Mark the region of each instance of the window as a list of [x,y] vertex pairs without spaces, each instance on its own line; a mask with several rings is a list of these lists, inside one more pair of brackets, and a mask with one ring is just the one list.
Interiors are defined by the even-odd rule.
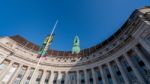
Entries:
[[147,39],[146,39],[149,45],[150,45],[150,37],[149,35]]
[[132,56],[133,59],[132,59],[134,62],[135,64],[136,62],[137,68],[146,80],[148,84],[149,82],[150,84],[150,79],[149,81],[150,75],[150,71],[149,73],[150,70],[146,67],[148,66],[145,66],[144,62],[141,60],[139,56]]
[[121,60],[122,66],[124,66],[127,72],[127,74],[129,78],[129,79],[132,83],[136,83],[134,82],[138,81],[135,75],[135,74],[132,69],[129,65],[127,61],[124,59]]
[[78,84],[76,83],[77,77],[76,72],[70,72],[69,75],[69,81],[70,79],[69,84]]
[[120,76],[121,75],[120,71],[117,71],[117,75]]
[[25,83],[26,84],[28,84],[31,78],[34,71],[33,67],[31,70],[30,68],[30,72]]
[[148,39],[149,42],[150,40],[150,36],[146,39]]
[[65,76],[66,76],[65,72],[61,72],[62,75],[61,84],[64,84],[65,82]]
[[127,67],[128,72],[131,72],[132,70],[133,69],[129,66],[130,67]]
[[61,84],[64,84],[64,80],[61,80]]
[[80,73],[81,79],[80,77],[81,84],[85,84],[85,79],[84,81],[85,76],[84,78],[84,72],[82,71],[80,71]]
[[85,83],[84,79],[82,79],[81,82],[83,84]]
[[27,68],[23,67],[22,66],[21,70],[18,75],[14,82],[14,84],[20,84],[21,79],[22,79],[24,74],[25,74]]
[[45,80],[45,84],[48,84],[51,73],[50,71],[47,71],[47,74]]
[[105,71],[107,78],[108,82],[110,83],[108,84],[112,84],[112,80],[108,67],[105,67]]
[[59,72],[54,72],[54,77],[53,84],[56,84],[57,83],[58,73]]
[[116,64],[112,65],[113,67],[113,69],[115,73],[113,74],[115,74],[117,78],[120,83],[124,83],[124,80],[120,71],[117,65]]

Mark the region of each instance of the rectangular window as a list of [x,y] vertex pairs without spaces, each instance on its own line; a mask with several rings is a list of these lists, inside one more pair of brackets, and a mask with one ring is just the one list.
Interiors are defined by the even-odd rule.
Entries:
[[150,35],[148,38],[149,42],[150,40]]
[[23,77],[25,73],[27,68],[23,67],[22,67],[20,71],[13,84],[20,84],[20,82]]
[[48,84],[51,73],[50,71],[47,71],[47,75],[45,79],[45,84]]

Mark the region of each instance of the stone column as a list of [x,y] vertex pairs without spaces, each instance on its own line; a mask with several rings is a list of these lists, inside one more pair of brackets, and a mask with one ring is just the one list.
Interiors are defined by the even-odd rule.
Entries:
[[54,71],[51,71],[51,74],[49,84],[53,84],[54,76],[55,78]]
[[5,70],[3,70],[3,72],[0,76],[0,80],[2,80],[7,73],[9,71],[12,66],[14,62],[12,60]]
[[19,66],[18,64],[18,68],[16,72],[15,70],[15,72],[9,83],[9,84],[13,84],[14,81],[18,75],[20,71],[23,66],[21,63]]
[[47,76],[47,71],[45,70],[43,70],[42,78],[41,79],[40,84],[45,84],[46,74]]
[[139,52],[139,48],[138,50],[136,46],[134,49],[135,52],[141,59],[150,70],[150,63],[144,56],[141,52],[140,50]]
[[150,45],[149,45],[141,38],[138,39],[138,40],[140,43],[149,53],[150,55]]
[[68,84],[69,76],[67,71],[65,74],[65,84]]
[[95,72],[93,68],[91,68],[93,81],[93,84],[97,84],[96,81],[96,77]]
[[80,84],[80,75],[79,71],[76,71],[77,75],[77,84]]
[[39,69],[36,70],[35,71],[34,69],[35,73],[33,72],[33,73],[30,80],[31,81],[30,84],[35,84],[36,82],[36,80],[39,74]]
[[24,84],[24,83],[27,79],[28,74],[29,76],[30,71],[30,67],[28,67],[27,70],[24,75],[20,83],[20,84]]
[[87,77],[88,79],[87,71],[85,69],[84,72],[85,84],[89,84],[88,80]]
[[62,77],[62,73],[59,71],[58,73],[57,84],[61,84]]
[[123,76],[125,83],[126,84],[130,84],[127,74],[120,63],[118,59],[115,60],[115,61],[120,71],[122,76]]
[[139,72],[135,65],[134,65],[128,55],[125,53],[124,55],[127,61],[132,68],[134,73],[135,73],[135,74],[138,79],[140,83],[141,81],[141,84],[146,84],[145,80],[144,79],[140,73]]
[[77,75],[77,84],[80,84],[80,75],[79,71],[76,71]]
[[103,83],[104,84],[108,84],[107,80],[106,79],[106,75],[105,75],[103,70],[101,65],[99,68],[101,75]]
[[107,66],[108,64],[108,68],[110,72],[113,83],[113,84],[117,84],[117,80],[115,75],[110,64],[108,62]]

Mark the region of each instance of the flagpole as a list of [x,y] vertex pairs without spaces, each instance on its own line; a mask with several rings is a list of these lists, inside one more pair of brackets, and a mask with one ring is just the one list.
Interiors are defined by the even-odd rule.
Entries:
[[[40,57],[34,71],[32,75],[30,81],[29,79],[29,84],[32,84],[32,80],[35,76],[37,74],[35,74],[37,70],[42,59],[42,55],[44,54],[41,55],[40,53]],[[57,19],[55,23],[55,24],[50,34],[50,36],[53,35],[54,32],[56,28],[58,21]],[[50,45],[51,45],[51,44],[50,43]],[[39,55],[39,54],[38,53],[38,55]]]

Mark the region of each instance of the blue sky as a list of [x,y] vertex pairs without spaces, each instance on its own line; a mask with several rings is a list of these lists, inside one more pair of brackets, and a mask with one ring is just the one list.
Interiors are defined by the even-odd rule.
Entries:
[[0,0],[0,36],[10,36],[18,34],[24,37],[30,41],[36,44],[41,45],[45,37],[51,30],[57,18],[59,21],[57,28],[55,32],[55,37],[52,45],[51,48],[57,50],[62,50],[66,51],[71,50],[74,37],[77,33],[80,38],[81,44],[81,49],[87,48],[97,44],[105,40],[121,27],[121,26],[128,18],[135,9],[150,5],[150,0]]

